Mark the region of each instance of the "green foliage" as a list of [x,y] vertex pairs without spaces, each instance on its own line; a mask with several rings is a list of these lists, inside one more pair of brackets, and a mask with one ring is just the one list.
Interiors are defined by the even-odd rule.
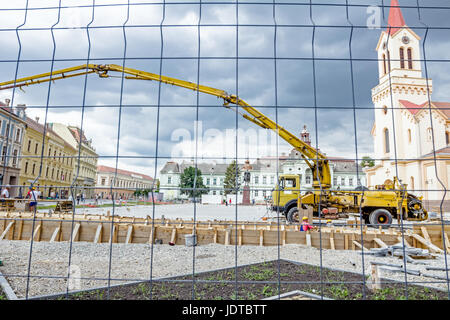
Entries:
[[[202,174],[200,170],[193,167],[187,167],[183,172],[180,177],[180,182],[179,186],[182,190],[182,194],[186,194],[190,197],[198,197],[202,194],[208,193],[208,189],[206,187],[203,183]],[[194,188],[194,180],[195,182],[195,191]]]
[[230,194],[236,194],[236,190],[240,187],[240,181],[241,171],[239,167],[238,165],[237,167],[236,161],[233,161],[227,168],[226,170],[224,182],[225,195]]
[[363,167],[373,167],[375,165],[375,161],[371,158],[367,156],[363,156],[365,157],[362,157],[362,160],[360,164]]

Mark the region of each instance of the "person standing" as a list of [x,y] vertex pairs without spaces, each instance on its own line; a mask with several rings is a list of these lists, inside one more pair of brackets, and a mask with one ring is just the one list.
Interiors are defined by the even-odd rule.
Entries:
[[30,199],[31,200],[29,205],[30,209],[30,212],[37,204],[37,202],[40,196],[40,191],[37,191],[35,187],[32,187],[28,195]]

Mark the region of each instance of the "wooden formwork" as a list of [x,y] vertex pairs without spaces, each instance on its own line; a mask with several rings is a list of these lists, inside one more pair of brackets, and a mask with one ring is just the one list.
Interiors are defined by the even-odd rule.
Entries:
[[[198,245],[213,243],[228,245],[244,245],[267,246],[294,244],[299,244],[318,248],[340,250],[360,250],[363,245],[367,249],[398,243],[401,235],[398,231],[392,229],[386,230],[381,230],[364,227],[362,231],[362,242],[360,228],[336,227],[323,227],[318,231],[299,232],[299,225],[287,225],[268,222],[251,222],[241,221],[237,223],[232,221],[200,221],[173,219],[158,219],[126,217],[94,215],[48,214],[38,213],[34,217],[32,213],[0,213],[0,240],[30,240],[32,236],[35,241],[79,241],[99,243],[151,243],[158,239],[165,243],[185,244],[185,236],[196,233]],[[405,240],[410,243],[414,240],[413,233],[405,234]]]
[[448,253],[450,249],[450,225],[446,224],[442,225],[440,221],[437,221],[432,224],[419,224],[413,226],[413,233],[412,242],[415,247],[428,249],[433,252],[440,253],[444,253],[444,244]]

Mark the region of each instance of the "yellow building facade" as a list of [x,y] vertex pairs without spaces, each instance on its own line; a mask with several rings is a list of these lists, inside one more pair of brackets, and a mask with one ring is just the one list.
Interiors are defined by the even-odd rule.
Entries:
[[[40,191],[43,198],[54,197],[67,198],[69,195],[69,190],[73,179],[74,165],[77,152],[73,147],[57,134],[49,127],[45,128],[44,125],[39,123],[39,119],[34,120],[30,118],[26,117],[27,128],[26,129],[22,147],[22,164],[20,174],[20,186],[19,195],[25,196],[31,183]],[[43,138],[45,130],[45,141]],[[44,149],[42,144],[44,140]],[[41,158],[42,152],[44,153]]]

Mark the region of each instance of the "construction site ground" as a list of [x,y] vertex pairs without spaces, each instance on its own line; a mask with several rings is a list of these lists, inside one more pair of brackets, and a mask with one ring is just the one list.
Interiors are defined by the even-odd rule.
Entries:
[[[114,299],[121,300],[146,300],[150,299],[161,300],[187,299],[206,300],[245,300],[266,299],[295,290],[306,292],[302,295],[296,294],[295,299],[313,300],[308,294],[324,296],[329,299],[352,300],[358,299],[379,300],[406,300],[405,286],[401,282],[385,281],[381,290],[373,291],[364,286],[363,277],[359,274],[334,270],[310,265],[293,263],[289,261],[282,260],[280,261],[271,261],[231,268],[200,273],[195,276],[196,284],[191,283],[192,274],[171,278],[164,281],[143,282],[138,284],[114,286],[109,291],[105,288],[71,294],[67,297],[65,295],[48,297],[51,299],[92,300]],[[448,296],[446,292],[410,284],[407,290],[409,300],[433,300],[444,299]]]
[[[72,243],[66,240],[70,231],[65,230],[71,223],[69,218],[58,228],[57,216],[40,215],[38,220],[49,220],[43,224],[35,223],[33,236],[36,241],[30,242],[31,229],[26,230],[31,218],[2,214],[3,239],[0,248],[0,258],[3,262],[0,271],[8,281],[18,298],[25,298],[28,285],[28,297],[57,294],[66,291],[69,264],[78,278],[71,290],[81,290],[168,277],[183,277],[192,273],[207,272],[221,268],[230,268],[282,259],[310,264],[317,267],[324,267],[369,275],[373,263],[405,267],[405,261],[402,257],[389,256],[362,255],[358,236],[359,228],[345,227],[339,231],[322,233],[319,242],[318,233],[312,233],[308,243],[308,237],[291,226],[286,226],[286,243],[283,244],[282,234],[277,226],[257,225],[257,221],[267,223],[275,216],[267,212],[265,206],[241,206],[195,205],[196,221],[235,220],[238,210],[238,220],[249,222],[242,230],[242,234],[233,232],[235,227],[207,225],[199,226],[198,232],[208,232],[209,242],[201,242],[194,247],[185,246],[183,230],[191,230],[192,226],[181,223],[180,218],[186,221],[193,219],[194,204],[115,207],[114,216],[122,216],[117,240],[110,242],[110,225],[106,220],[99,220],[99,216],[107,217],[113,214],[111,208],[84,208],[76,211],[78,220],[87,220],[92,216],[95,221],[80,222],[79,227],[73,225],[78,232]],[[401,273],[397,270],[380,269],[379,277],[403,282],[407,279],[408,285],[423,285],[448,291],[448,273],[441,269],[448,269],[448,258],[443,253],[438,226],[427,226],[428,230],[416,230],[415,238],[408,235],[408,241],[416,248],[429,248],[434,258],[417,260],[412,263],[406,260],[406,269],[418,275]],[[400,238],[390,231],[369,230],[364,230],[366,251],[393,245]],[[335,285],[333,290],[342,297],[347,290],[349,299],[359,299],[362,289],[344,289]],[[159,231],[151,232],[151,222],[143,221],[152,215],[155,208],[154,219],[173,219],[170,223],[159,221]],[[265,298],[273,288],[264,293],[261,285],[255,299]],[[156,235],[164,238],[163,244],[156,244],[149,240]],[[289,286],[283,292],[295,290],[308,291],[303,287]],[[354,218],[350,218],[332,223],[346,224]],[[392,298],[389,290],[379,297]],[[176,239],[178,245],[169,245],[167,241]],[[139,233],[142,227],[146,230],[143,239]],[[127,217],[141,217],[141,221],[135,221]],[[426,221],[424,227],[428,223],[440,224],[440,221]],[[55,241],[48,241],[60,232]],[[189,292],[189,283],[183,292]],[[289,243],[299,239],[299,243]],[[262,216],[269,219],[263,222]],[[336,250],[330,248],[331,242]],[[442,270],[430,270],[429,267]],[[142,238],[146,243],[139,243]],[[411,294],[419,294],[417,290]]]

